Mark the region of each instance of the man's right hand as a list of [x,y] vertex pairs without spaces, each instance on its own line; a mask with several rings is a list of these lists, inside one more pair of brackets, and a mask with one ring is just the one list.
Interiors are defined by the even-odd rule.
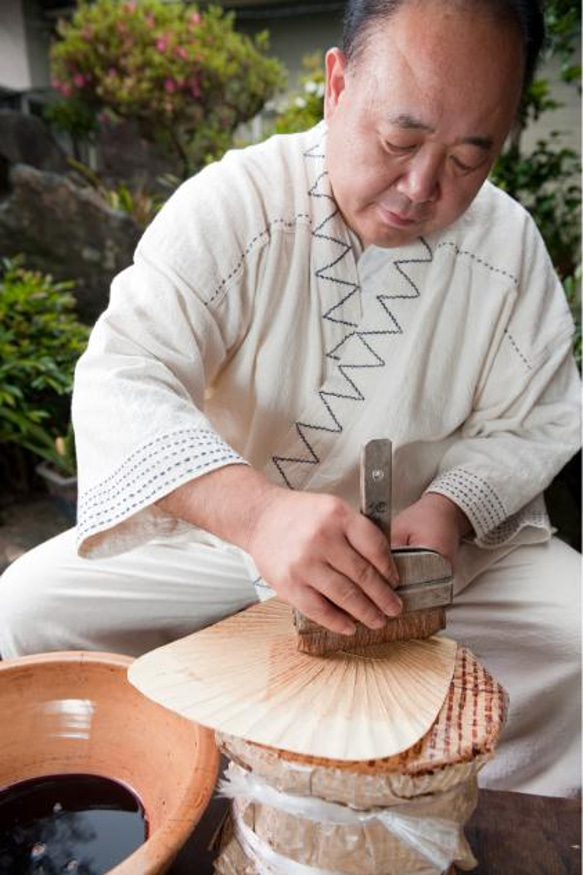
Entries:
[[397,573],[386,539],[376,526],[342,500],[333,496],[276,489],[257,518],[246,547],[263,578],[280,596],[311,619],[334,632],[350,635],[355,631],[354,618],[374,630],[386,625],[386,619],[400,614],[401,604],[393,589],[398,583]]
[[240,547],[251,555],[262,577],[282,598],[318,624],[341,634],[352,634],[355,618],[371,628],[381,628],[388,618],[400,614],[401,604],[393,589],[399,581],[387,540],[374,524],[336,496],[292,491],[272,484],[260,473],[247,466],[237,464],[223,467],[187,483],[157,502],[162,509]]

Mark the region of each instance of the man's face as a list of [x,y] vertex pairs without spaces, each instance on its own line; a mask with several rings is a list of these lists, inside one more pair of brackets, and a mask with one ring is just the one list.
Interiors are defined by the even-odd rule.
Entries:
[[347,223],[367,245],[394,247],[450,225],[466,210],[483,183],[509,131],[519,101],[523,71],[523,54],[519,30],[477,12],[456,8],[453,3],[424,3],[408,0],[392,18],[375,27],[360,57],[347,66],[345,56],[338,48],[327,53],[326,119],[328,123],[327,167],[335,199]]

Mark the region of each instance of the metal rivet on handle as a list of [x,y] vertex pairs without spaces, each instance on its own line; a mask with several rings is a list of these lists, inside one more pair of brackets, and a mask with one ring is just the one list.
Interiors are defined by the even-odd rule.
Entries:
[[371,473],[371,476],[374,481],[379,481],[385,478],[385,472],[381,469],[373,469]]

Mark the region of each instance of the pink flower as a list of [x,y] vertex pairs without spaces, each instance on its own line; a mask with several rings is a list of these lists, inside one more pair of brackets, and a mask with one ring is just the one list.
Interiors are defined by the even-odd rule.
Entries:
[[191,24],[196,25],[200,23],[201,19],[200,15],[198,12],[194,12],[196,13],[193,13],[190,19]]
[[156,24],[156,20],[154,15],[150,13],[150,14],[146,15],[145,20],[147,26],[151,29],[155,28]]
[[156,47],[159,51],[163,53],[167,50],[168,46],[168,42],[166,38],[159,38],[156,42]]
[[186,49],[182,47],[176,47],[175,52],[175,54],[179,57],[184,60],[188,60],[188,53]]
[[172,78],[167,78],[164,83],[164,87],[166,92],[171,93],[175,92],[177,88],[177,84]]
[[132,2],[129,2],[125,4],[124,9],[127,14],[132,14],[136,12],[137,7],[136,3]]
[[90,27],[85,27],[82,32],[83,40],[84,38],[87,42],[88,41],[92,40],[93,36],[93,31]]
[[72,90],[71,86],[66,83],[60,82],[62,83],[59,83],[58,91],[64,96],[68,97],[72,95]]
[[191,93],[193,97],[198,98],[201,96],[201,91],[199,83],[197,79],[194,78],[190,80],[190,87]]
[[80,89],[83,88],[86,83],[86,79],[84,75],[80,73],[75,73],[73,77],[73,82],[76,87]]
[[108,75],[111,77],[113,77],[117,76],[117,69],[113,67],[110,67],[108,71]]

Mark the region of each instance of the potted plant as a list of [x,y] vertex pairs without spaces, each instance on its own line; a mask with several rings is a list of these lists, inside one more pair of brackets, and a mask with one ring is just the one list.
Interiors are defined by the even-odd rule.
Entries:
[[53,452],[47,452],[44,460],[37,465],[35,470],[44,483],[48,491],[67,518],[74,522],[76,518],[77,488],[76,463],[73,427],[69,422],[66,434],[55,439],[53,443]]

